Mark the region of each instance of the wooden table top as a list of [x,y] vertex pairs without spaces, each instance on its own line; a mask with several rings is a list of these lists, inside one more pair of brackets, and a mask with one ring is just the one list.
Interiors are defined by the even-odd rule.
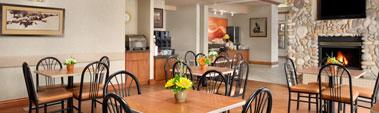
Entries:
[[376,103],[371,109],[371,113],[379,113],[379,103]]
[[[298,73],[308,74],[317,75],[319,74],[320,67],[316,67],[314,66],[312,67],[306,68],[298,70]],[[357,70],[349,69],[350,73],[353,79],[354,78],[359,78],[365,74],[367,72],[362,70]],[[348,73],[343,73],[346,74]]]
[[84,70],[84,67],[75,67],[73,71],[72,72],[68,72],[65,68],[61,69],[47,70],[40,70],[36,71],[38,70],[34,71],[34,72],[40,75],[41,75],[53,78],[62,77],[74,76],[81,75],[83,70]]
[[[230,68],[217,67],[209,66],[207,68],[207,72],[209,70],[216,70],[221,72],[225,75],[230,74],[232,74],[234,70]],[[191,75],[202,76],[206,71],[202,71],[201,68],[201,66],[192,66],[191,68],[190,66],[192,73],[193,74]]]
[[245,100],[238,98],[230,97],[202,92],[198,91],[188,90],[187,98],[185,102],[181,103],[176,102],[173,93],[173,91],[169,90],[160,91],[149,93],[138,95],[127,97],[124,98],[130,107],[132,109],[139,112],[148,113],[155,113],[159,112],[164,113],[206,113],[204,112],[211,113],[217,113],[229,110],[234,108],[241,107],[245,104]]

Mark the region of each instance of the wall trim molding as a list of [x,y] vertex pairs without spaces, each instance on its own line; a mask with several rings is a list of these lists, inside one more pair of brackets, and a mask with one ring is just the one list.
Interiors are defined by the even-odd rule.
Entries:
[[278,58],[288,58],[288,56],[278,56]]
[[0,109],[6,108],[8,107],[12,107],[24,105],[28,105],[29,98],[27,97],[23,97],[25,98],[19,98],[8,100],[0,101]]
[[17,67],[21,67],[21,66],[23,62],[27,62],[30,66],[35,66],[38,62],[41,59],[48,56],[52,56],[57,58],[63,63],[65,59],[70,58],[71,56],[77,59],[78,61],[78,63],[86,63],[99,60],[102,56],[107,56],[109,57],[111,61],[120,61],[125,60],[125,52],[113,52],[111,53],[80,53],[74,54],[54,54],[46,55],[26,56],[0,56],[0,68],[6,68]]
[[262,2],[268,3],[276,5],[278,5],[282,3],[271,0],[259,0]]
[[270,65],[268,66],[277,65],[280,63],[278,62],[269,62],[255,61],[248,61],[250,65],[251,64],[264,65]]

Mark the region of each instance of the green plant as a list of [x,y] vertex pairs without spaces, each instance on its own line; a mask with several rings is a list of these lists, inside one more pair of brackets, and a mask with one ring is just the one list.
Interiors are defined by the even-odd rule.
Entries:
[[72,65],[77,63],[77,61],[72,57],[68,59],[67,58],[64,62],[64,65]]
[[205,56],[200,58],[199,57],[198,63],[201,65],[210,65],[211,64],[211,60]]
[[216,51],[212,50],[209,52],[209,56],[212,57],[213,56],[218,57],[218,53]]

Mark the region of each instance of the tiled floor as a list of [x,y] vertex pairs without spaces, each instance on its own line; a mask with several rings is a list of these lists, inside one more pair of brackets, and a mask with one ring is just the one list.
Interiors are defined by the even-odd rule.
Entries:
[[265,82],[272,83],[281,84],[286,85],[287,84],[285,80],[284,69],[283,64],[285,61],[285,59],[279,59],[279,66],[275,67],[264,66],[258,65],[250,65],[250,67],[249,80],[253,80]]

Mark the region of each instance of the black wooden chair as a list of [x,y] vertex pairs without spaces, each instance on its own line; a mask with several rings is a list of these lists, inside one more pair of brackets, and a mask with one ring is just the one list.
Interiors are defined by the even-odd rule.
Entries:
[[[204,83],[207,85],[202,84],[198,84],[197,86],[197,90],[199,91],[201,90],[205,90],[205,92],[215,94],[220,94],[219,90],[221,86],[225,86],[223,91],[225,96],[228,96],[228,82],[227,80],[222,73],[216,70],[210,70],[206,72],[202,75],[202,76],[199,82],[200,83]],[[201,87],[202,86],[204,87]]]
[[225,51],[220,51],[218,54],[218,56],[224,56],[228,58],[230,58],[229,54]]
[[[96,106],[96,102],[97,102],[101,104],[103,103],[97,100],[103,98],[103,89],[100,87],[104,87],[103,85],[104,81],[108,78],[109,74],[109,70],[107,65],[99,61],[95,61],[87,65],[84,69],[82,73],[81,78],[80,86],[81,87],[72,89],[69,91],[73,92],[74,96],[75,99],[78,100],[78,107],[73,107],[78,110],[79,113],[81,113],[82,104],[81,106],[82,101],[92,100],[91,110],[91,113],[93,113],[94,106],[95,108]],[[87,80],[88,78],[89,82],[86,82],[83,80]]]
[[133,113],[131,109],[124,99],[118,95],[114,93],[108,93],[104,98],[103,103],[104,103],[102,107],[103,108],[103,112],[101,113]]
[[[297,103],[297,111],[299,108],[299,102],[303,102],[308,103],[308,109],[310,112],[311,107],[311,103],[316,104],[316,111],[317,113],[319,103],[317,99],[319,96],[320,89],[319,89],[318,85],[300,84],[298,82],[297,72],[294,64],[293,60],[289,58],[287,58],[285,64],[284,62],[284,67],[286,78],[287,85],[289,94],[288,105],[288,113],[290,113],[291,101],[296,101]],[[291,96],[292,93],[297,93],[297,99],[292,99]],[[302,97],[308,98],[308,101],[300,100],[301,96]],[[309,96],[303,96],[300,94],[306,94]],[[324,85],[320,90],[325,89]],[[315,102],[312,102],[311,99],[315,99]],[[315,95],[314,96],[314,97],[311,96]]]
[[110,62],[109,57],[105,56],[104,56],[102,57],[101,57],[99,61],[107,65],[110,70]]
[[239,62],[243,60],[243,56],[242,53],[236,53],[233,57],[231,65],[231,69],[232,68],[238,64]]
[[[110,61],[108,57],[106,56],[104,56],[100,58],[99,62],[106,64],[108,67],[109,70],[110,68]],[[74,88],[79,88],[81,83],[75,83],[73,84]],[[84,86],[87,86],[87,88],[90,83],[89,82],[85,82],[84,84],[83,82]],[[103,85],[100,85],[100,88],[103,88]]]
[[132,74],[126,71],[122,70],[123,71],[119,71],[109,76],[106,80],[104,87],[104,95],[105,95],[110,92],[113,92],[117,94],[122,97],[126,97],[131,95],[131,90],[134,88],[136,88],[138,96],[139,95],[141,94],[140,85],[138,79]]
[[375,83],[374,88],[374,89],[358,87],[356,86],[352,86],[353,88],[353,90],[357,90],[359,92],[359,96],[358,101],[361,102],[368,103],[370,104],[369,108],[368,106],[360,105],[358,103],[358,106],[364,108],[371,109],[376,102],[377,102],[377,98],[379,85],[379,74],[378,72],[378,76]]
[[[249,73],[249,65],[247,61],[243,60],[239,62],[234,69],[233,75],[231,79],[230,77],[230,83],[229,92],[228,96],[236,97],[241,96],[243,100],[245,96],[247,82]],[[222,93],[224,88],[220,87],[219,91]]]
[[165,75],[165,79],[166,83],[169,79],[173,78],[171,77],[170,76],[172,72],[171,71],[174,63],[178,61],[178,58],[174,56],[171,56],[167,58],[164,65]]
[[267,88],[259,88],[252,94],[250,96],[246,103],[243,107],[243,109],[242,113],[271,113],[272,107],[272,96],[271,91]]
[[196,62],[196,54],[192,51],[187,51],[185,54],[184,59],[185,63],[190,66],[196,66],[197,65]]
[[53,111],[51,112],[56,112],[60,111],[63,113],[64,113],[64,110],[69,110],[73,109],[69,107],[65,108],[64,107],[64,101],[70,99],[72,99],[73,94],[71,92],[67,91],[63,88],[53,89],[40,92],[36,92],[33,81],[32,75],[29,67],[27,63],[25,61],[22,66],[23,70],[24,77],[27,91],[29,99],[29,113],[32,113],[33,108],[32,107],[33,103],[36,106],[35,111],[36,109],[36,113],[39,113],[39,106],[42,105],[43,105],[44,109],[44,113],[48,112],[47,111],[47,107],[52,105],[61,104],[61,109],[59,110]]
[[199,66],[199,64],[198,60],[202,57],[206,57],[206,55],[202,53],[198,53],[195,57],[196,61],[194,62],[196,62],[196,66]]
[[[184,74],[186,74],[186,76],[189,80],[194,81],[194,78],[193,77],[191,68],[185,63],[180,61],[178,61],[174,63],[172,69],[172,77],[173,77],[181,71],[183,71]],[[179,64],[184,64],[182,65]],[[181,70],[182,69],[184,70]],[[193,88],[194,90],[194,87]]]
[[213,66],[218,67],[230,68],[231,66],[230,59],[228,57],[224,56],[218,56],[213,63]]
[[[64,81],[63,77],[61,77],[60,84],[58,83],[56,83],[56,79],[55,78],[45,77],[44,76],[45,84],[44,86],[41,86],[40,82],[40,78],[39,74],[36,74],[36,82],[37,92],[39,92],[52,89],[62,88],[66,88],[67,86],[65,83],[64,85]],[[47,70],[62,69],[62,64],[57,58],[53,57],[45,57],[38,62],[36,66],[36,70]]]
[[[320,102],[324,101],[324,102],[328,104],[324,106],[324,105],[320,104],[320,111],[322,111],[322,107],[324,107],[324,110],[330,113],[335,111],[331,111],[336,107],[333,106],[334,102],[338,102],[338,111],[342,108],[341,104],[343,104],[343,109],[345,113],[345,104],[350,104],[350,109],[351,113],[355,112],[356,113],[357,113],[358,103],[357,104],[358,100],[359,93],[357,90],[353,90],[352,86],[352,82],[351,75],[347,68],[341,65],[337,64],[328,64],[321,67],[318,77],[319,83],[319,90],[320,90],[319,94],[321,98],[320,97]],[[322,86],[321,82],[325,82],[329,83],[329,87],[323,90],[321,90],[323,86]],[[344,79],[348,81],[343,82]],[[322,77],[323,76],[326,78],[322,79]]]

